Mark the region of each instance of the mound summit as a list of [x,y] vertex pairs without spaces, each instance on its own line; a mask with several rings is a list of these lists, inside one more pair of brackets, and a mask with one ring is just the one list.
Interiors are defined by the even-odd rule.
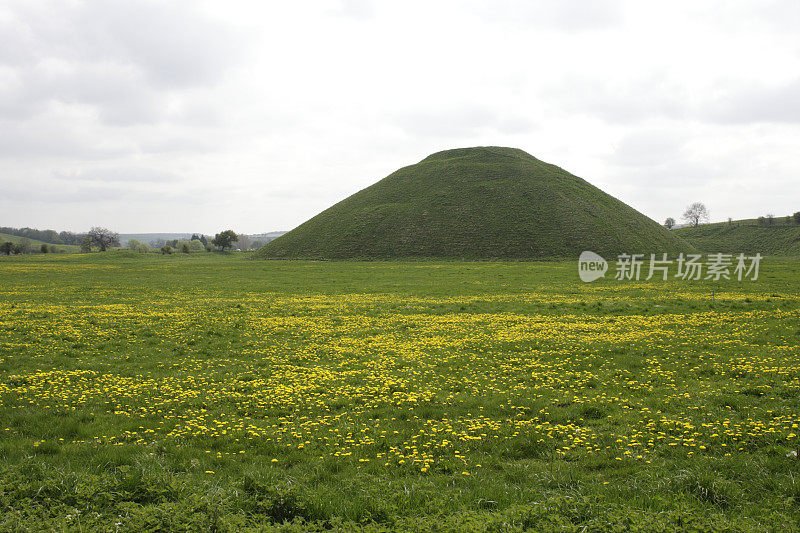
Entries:
[[269,243],[256,253],[257,257],[279,259],[371,259],[420,258],[505,259],[575,258],[585,249],[610,257],[622,253],[672,253],[691,251],[691,246],[636,210],[557,166],[543,162],[519,149],[499,147],[474,147],[448,150],[432,154],[416,164],[405,167],[327,209],[286,234]]

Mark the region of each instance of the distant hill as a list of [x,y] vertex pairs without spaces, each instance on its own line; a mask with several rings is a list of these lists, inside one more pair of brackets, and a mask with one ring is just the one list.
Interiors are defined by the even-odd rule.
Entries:
[[629,206],[557,166],[543,162],[519,149],[496,147],[477,147],[448,150],[431,155],[416,164],[403,168],[331,207],[259,250],[255,256],[265,258],[347,259],[438,258],[491,259],[523,259],[577,257],[584,249],[611,256],[621,253],[647,253],[687,251],[693,249],[685,241]]
[[16,243],[23,239],[27,239],[31,243],[32,251],[37,252],[39,251],[42,244],[47,244],[50,249],[54,249],[59,252],[64,252],[73,253],[79,251],[79,246],[75,245],[53,244],[34,239],[1,233],[0,234],[0,243],[9,241]]
[[800,256],[800,225],[787,223],[785,216],[775,219],[771,225],[761,224],[755,219],[742,220],[722,223],[702,224],[696,227],[685,227],[674,229],[673,233],[678,235],[701,251],[713,253],[717,252],[774,255]]

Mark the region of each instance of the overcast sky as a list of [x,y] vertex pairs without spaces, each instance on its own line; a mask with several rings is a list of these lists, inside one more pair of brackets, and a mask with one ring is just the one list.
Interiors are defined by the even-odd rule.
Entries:
[[228,227],[246,233],[291,229],[323,209],[395,171],[441,149],[482,145],[513,146],[576,174],[656,220],[679,215],[693,200],[706,202],[715,221],[773,213],[782,216],[800,210],[800,1],[705,1],[523,0],[371,2],[367,0],[268,2],[4,0],[0,5],[0,225],[82,231],[99,224],[121,232],[200,231],[212,234]]

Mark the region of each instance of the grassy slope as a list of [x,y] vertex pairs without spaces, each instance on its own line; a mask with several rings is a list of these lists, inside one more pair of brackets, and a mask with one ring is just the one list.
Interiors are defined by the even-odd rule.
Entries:
[[417,164],[406,167],[324,211],[292,231],[265,246],[257,255],[267,258],[370,258],[431,257],[472,259],[574,257],[586,249],[609,255],[628,252],[674,252],[688,250],[688,245],[627,205],[558,167],[540,161],[518,149],[488,147],[450,150],[433,154]]
[[[234,254],[161,255],[113,253],[0,258],[0,530],[116,531],[173,530],[265,531],[287,518],[312,520],[280,531],[339,530],[337,519],[356,522],[348,529],[436,531],[676,531],[792,531],[800,518],[800,462],[785,455],[798,444],[788,436],[798,416],[799,261],[767,259],[758,282],[577,282],[574,263],[262,262]],[[396,453],[412,454],[411,447],[437,455],[426,473],[409,459],[401,466]],[[269,430],[256,438],[238,428],[240,423]],[[174,428],[188,428],[179,438],[166,436]]]
[[[52,244],[33,239],[29,239],[33,251],[38,252],[42,244],[47,244],[49,248],[54,247],[59,251],[65,251],[70,253],[79,251],[79,247],[75,245]],[[25,237],[22,237],[1,233],[0,234],[0,242],[10,241],[16,243]]]
[[701,225],[697,227],[686,227],[672,230],[678,235],[701,251],[708,252],[745,253],[752,254],[756,253],[777,255],[800,256],[800,226],[793,224],[788,224],[782,218],[769,226],[762,226],[751,220],[734,221],[732,225],[727,222]]

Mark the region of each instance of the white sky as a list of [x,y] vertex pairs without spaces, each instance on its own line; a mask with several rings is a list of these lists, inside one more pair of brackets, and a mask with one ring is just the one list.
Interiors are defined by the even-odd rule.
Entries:
[[121,232],[218,231],[227,228],[249,233],[290,229],[338,200],[435,151],[463,146],[496,145],[517,147],[582,177],[658,221],[680,214],[693,200],[706,202],[715,220],[800,211],[800,1],[681,1],[659,2],[601,0],[307,1],[67,1],[4,0],[0,5],[0,225],[83,231],[96,224]]

